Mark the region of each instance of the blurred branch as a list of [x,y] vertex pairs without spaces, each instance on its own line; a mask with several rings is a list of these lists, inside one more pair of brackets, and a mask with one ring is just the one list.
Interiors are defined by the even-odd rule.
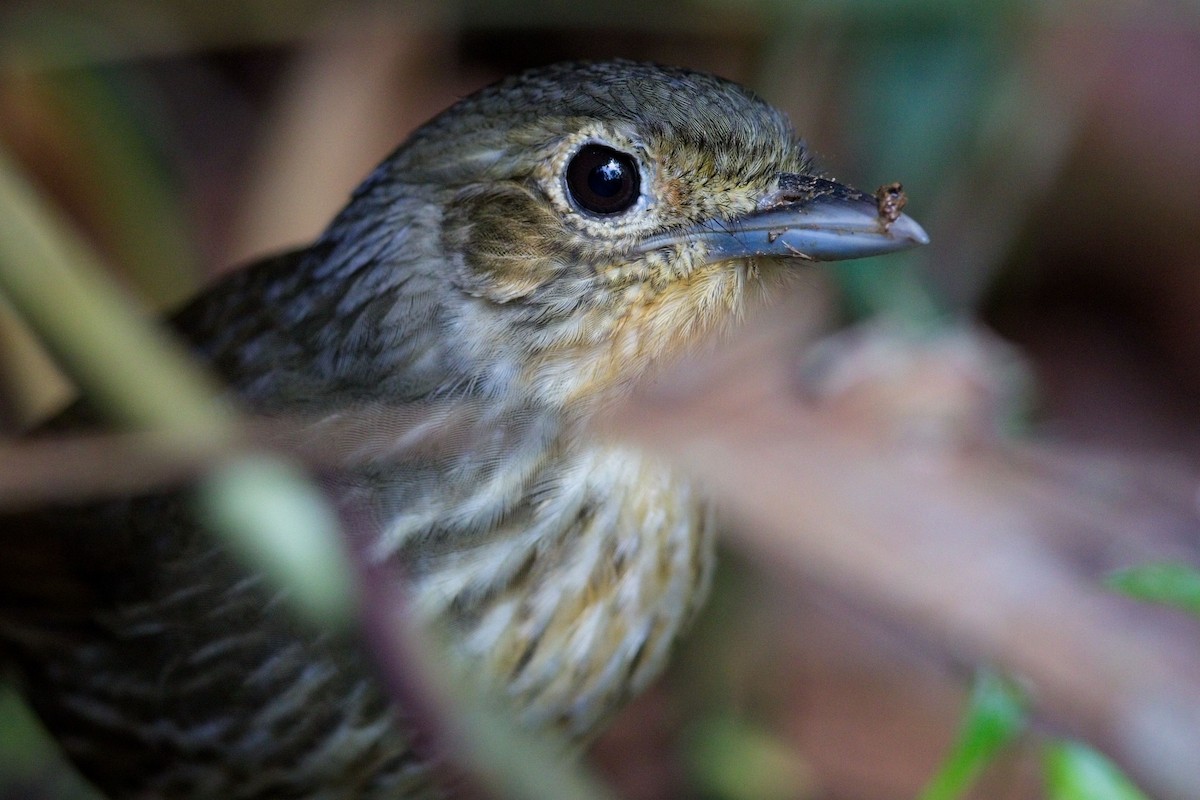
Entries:
[[134,426],[160,428],[169,433],[176,445],[186,448],[225,439],[230,435],[232,416],[216,400],[216,385],[191,367],[182,348],[167,340],[140,310],[107,280],[96,258],[42,202],[1,152],[0,157],[0,287],[73,377],[114,416]]
[[174,434],[160,429],[126,432],[69,431],[0,442],[0,508],[29,507],[52,503],[94,501],[184,487],[225,462],[270,452],[318,472],[338,472],[390,460],[447,457],[494,438],[494,423],[484,404],[469,400],[339,409],[338,413],[306,418],[301,416],[239,418],[228,436],[193,442],[189,448],[175,447]]
[[[162,332],[107,279],[95,256],[41,200],[0,153],[0,287],[69,373],[108,416],[155,434],[138,444],[153,444],[188,461],[236,448],[236,416],[218,400],[215,383],[193,366],[184,349]],[[212,518],[225,524],[215,527],[230,545],[270,575],[293,588],[299,606],[322,622],[345,622],[352,598],[337,533],[317,515],[292,513],[288,518],[295,523],[283,538],[269,515],[250,513],[258,503],[264,509],[287,510],[312,506],[311,489],[298,477],[281,477],[284,466],[229,460],[213,463],[201,495]],[[250,507],[243,496],[226,490],[241,485],[249,476],[258,490]]]
[[417,127],[431,110],[442,108],[472,89],[475,84],[459,79],[453,62],[444,55],[451,45],[441,9],[428,2],[414,2],[401,9],[390,5],[366,4],[346,9],[334,25],[299,48],[287,68],[255,152],[254,163],[246,181],[228,261],[235,262],[316,238],[340,209],[356,184],[396,146],[398,136]]
[[[533,734],[515,725],[510,710],[498,704],[453,652],[448,630],[422,628],[393,565],[379,563],[368,556],[369,543],[377,539],[366,514],[343,503],[339,509],[344,528],[356,554],[362,605],[361,625],[388,692],[418,731],[417,749],[437,766],[444,786],[452,788],[455,798],[505,797],[514,800],[612,800],[611,795],[570,757],[565,742]],[[469,773],[458,770],[458,765],[469,766]]]

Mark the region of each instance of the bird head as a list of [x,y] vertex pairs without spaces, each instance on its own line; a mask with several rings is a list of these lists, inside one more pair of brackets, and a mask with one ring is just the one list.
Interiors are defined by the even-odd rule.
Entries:
[[375,215],[403,221],[409,254],[427,275],[457,372],[477,384],[511,390],[515,384],[545,402],[566,404],[607,394],[739,315],[746,297],[768,277],[809,262],[881,254],[926,243],[925,232],[904,214],[885,215],[876,198],[819,177],[785,115],[740,86],[705,74],[647,64],[621,62],[557,64],[509,78],[464,99],[418,130],[362,187],[347,213],[356,218],[355,205],[405,205],[404,213]]

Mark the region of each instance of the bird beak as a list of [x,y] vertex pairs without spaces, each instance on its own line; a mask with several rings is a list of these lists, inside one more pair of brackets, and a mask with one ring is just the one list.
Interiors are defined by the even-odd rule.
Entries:
[[876,195],[870,195],[836,182],[804,175],[782,174],[777,189],[762,198],[754,211],[735,218],[710,220],[682,231],[658,235],[641,243],[639,250],[645,252],[681,244],[703,243],[706,247],[704,263],[753,257],[777,257],[819,261],[843,260],[891,253],[926,244],[930,239],[920,225],[900,211],[906,199],[898,184],[882,187]]

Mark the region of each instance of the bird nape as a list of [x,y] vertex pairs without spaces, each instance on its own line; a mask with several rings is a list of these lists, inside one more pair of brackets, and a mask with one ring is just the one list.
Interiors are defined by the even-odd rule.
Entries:
[[[892,252],[927,242],[924,232],[895,205],[819,177],[785,116],[745,89],[707,74],[632,62],[564,64],[531,70],[466,97],[418,130],[368,177],[317,243],[246,268],[211,286],[171,321],[249,411],[319,420],[365,408],[475,402],[477,438],[436,454],[378,448],[332,483],[377,524],[366,552],[401,576],[413,609],[454,632],[452,652],[520,724],[583,742],[661,670],[673,642],[703,600],[714,559],[712,510],[684,473],[627,447],[591,440],[580,423],[650,370],[738,316],[746,299],[804,263]],[[5,520],[0,578],[0,643],[19,671],[28,699],[85,775],[109,795],[224,798],[442,796],[398,709],[384,693],[358,643],[294,622],[274,588],[223,551],[176,492],[74,508],[28,510]]]

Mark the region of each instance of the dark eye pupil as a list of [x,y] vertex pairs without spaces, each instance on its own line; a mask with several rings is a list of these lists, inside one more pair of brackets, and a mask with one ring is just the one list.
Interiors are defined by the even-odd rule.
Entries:
[[602,145],[587,145],[580,149],[567,165],[566,176],[567,187],[574,201],[584,210],[598,215],[611,215],[624,212],[635,204],[639,196],[640,182],[636,163],[631,156]]
[[612,159],[606,163],[594,168],[589,175],[589,188],[595,193],[603,197],[610,197],[619,193],[625,180],[625,171],[620,163]]

